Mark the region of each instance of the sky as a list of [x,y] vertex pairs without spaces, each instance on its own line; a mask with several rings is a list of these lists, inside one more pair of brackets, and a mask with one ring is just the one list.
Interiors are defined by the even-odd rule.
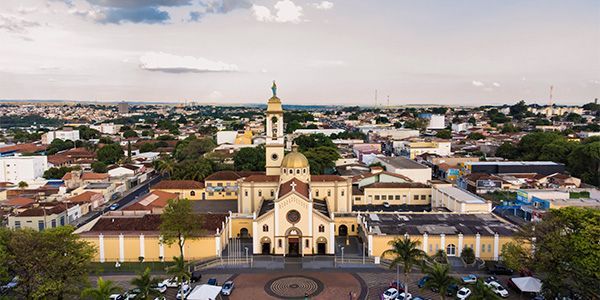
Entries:
[[581,1],[527,0],[438,0],[330,0],[326,1],[278,0],[0,0],[0,99],[57,99],[87,101],[111,101],[188,102],[233,104],[265,102],[271,95],[271,81],[277,80],[278,95],[285,104],[375,105],[375,94],[379,105],[389,105],[422,104],[474,105],[514,103],[521,99],[531,103],[549,104],[551,85],[554,102],[560,104],[584,104],[600,96],[600,0]]

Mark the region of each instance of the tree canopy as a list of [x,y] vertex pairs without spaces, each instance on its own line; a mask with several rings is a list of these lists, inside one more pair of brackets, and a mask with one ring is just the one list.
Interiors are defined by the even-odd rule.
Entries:
[[160,232],[163,238],[163,242],[170,246],[176,242],[180,250],[180,256],[183,260],[184,255],[183,250],[185,242],[188,239],[199,235],[203,232],[202,227],[202,217],[193,213],[191,202],[187,199],[170,199],[161,216]]
[[123,150],[120,145],[116,144],[110,144],[100,148],[97,152],[97,157],[98,161],[100,161],[108,165],[117,163],[120,160],[124,157],[124,153]]
[[235,170],[242,171],[265,171],[265,146],[260,146],[258,147],[249,147],[240,149],[234,156],[234,164]]
[[321,133],[318,134],[304,135],[299,136],[294,139],[294,143],[298,146],[299,151],[304,153],[304,152],[313,148],[320,147],[319,146],[336,148],[335,144],[332,141],[329,137]]

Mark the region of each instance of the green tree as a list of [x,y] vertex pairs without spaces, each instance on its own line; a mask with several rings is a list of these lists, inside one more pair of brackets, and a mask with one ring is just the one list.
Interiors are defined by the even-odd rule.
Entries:
[[187,159],[196,159],[201,158],[205,154],[212,151],[216,147],[216,143],[210,138],[206,138],[198,139],[194,136],[191,136],[178,143],[175,148],[174,156],[177,161],[181,161]]
[[469,247],[464,247],[461,252],[461,257],[467,264],[471,264],[475,262],[475,253],[473,249]]
[[159,282],[160,282],[159,278],[151,276],[151,271],[149,267],[146,267],[144,271],[139,273],[136,277],[131,280],[131,284],[140,290],[140,293],[136,297],[136,299],[144,299],[142,300],[154,299],[160,295],[159,291],[155,289]]
[[437,132],[436,135],[437,138],[446,139],[450,139],[452,138],[452,134],[450,130],[441,130]]
[[[390,268],[397,268],[402,265],[405,277],[405,282],[408,283],[409,281],[408,275],[412,269],[412,267],[422,262],[426,255],[419,247],[421,243],[417,240],[411,240],[407,236],[402,239],[398,238],[390,241],[388,244],[391,248],[384,251],[381,256],[384,257],[392,257]],[[408,294],[408,288],[406,285],[405,290]]]
[[70,149],[75,147],[75,145],[73,141],[69,140],[64,141],[60,139],[54,139],[47,148],[46,150],[48,155],[52,155],[65,150]]
[[525,102],[525,101],[522,100],[517,103],[509,108],[509,114],[518,120],[522,119],[527,113],[528,112],[528,108]]
[[19,283],[15,289],[15,291],[19,297],[27,299],[63,299],[70,295],[79,295],[81,284],[88,280],[88,274],[89,264],[95,252],[94,248],[74,234],[72,226],[61,226],[56,228],[50,228],[40,232],[26,229],[10,231],[7,238],[3,240],[7,255],[0,264],[8,267],[10,273],[19,277]]
[[572,122],[578,124],[578,123],[582,123],[584,122],[584,118],[580,115],[576,113],[570,113],[565,116],[564,120],[568,122]]
[[97,288],[86,288],[82,291],[81,296],[85,298],[90,298],[96,300],[108,300],[111,294],[119,293],[122,289],[114,284],[115,283],[109,280],[105,280],[100,276],[97,281]]
[[131,130],[128,130],[123,133],[123,137],[126,138],[137,138],[138,136],[137,132],[133,130],[129,129]]
[[298,146],[298,151],[303,152],[320,146],[336,148],[335,144],[334,144],[330,138],[323,134],[319,133],[320,134],[302,135],[295,138],[293,142]]
[[107,165],[103,162],[99,161],[95,162],[94,161],[91,165],[93,172],[98,173],[107,173],[108,171]]
[[600,221],[600,210],[589,208],[567,207],[559,209],[552,209],[546,213],[541,221],[527,226],[519,236],[517,242],[526,245],[534,241],[535,249],[532,257],[529,261],[529,268],[541,274],[543,283],[542,292],[547,299],[553,299],[559,295],[571,291],[579,295],[584,299],[600,299],[600,291],[596,288],[600,278]]
[[446,292],[449,286],[458,282],[454,277],[450,276],[450,266],[447,264],[432,263],[434,264],[430,266],[425,265],[425,272],[429,279],[425,283],[424,288],[432,289],[439,292],[440,299],[445,300]]
[[543,146],[552,143],[556,141],[566,139],[558,133],[552,132],[534,132],[526,135],[522,137],[518,144],[518,147],[521,159],[526,160],[537,160]]
[[574,148],[572,152],[567,157],[567,166],[570,172],[575,176],[581,178],[583,182],[595,185],[600,187],[600,141],[590,138],[588,138]]
[[505,123],[502,128],[501,131],[501,133],[513,133],[520,132],[520,128],[519,128],[515,126],[511,123]]
[[102,162],[108,165],[117,163],[119,161],[124,157],[124,153],[122,147],[117,144],[110,144],[100,148],[97,152],[97,159]]
[[156,169],[160,174],[164,176],[165,175],[171,176],[173,174],[175,167],[175,161],[170,157],[163,157],[162,159],[157,161],[156,165]]
[[249,147],[240,149],[234,156],[234,164],[235,170],[242,171],[264,171],[266,162],[265,155],[265,149],[262,145],[258,147]]
[[178,180],[192,180],[201,181],[208,176],[214,172],[213,163],[209,160],[205,158],[199,158],[201,159],[189,160],[185,160],[181,162],[175,164],[174,170],[171,175],[171,179]]
[[570,142],[565,139],[559,139],[549,144],[543,145],[537,158],[538,160],[547,161],[551,161],[555,162],[566,163],[568,157],[571,152],[576,146],[576,142]]
[[174,256],[173,259],[174,264],[171,266],[167,268],[167,273],[173,276],[177,277],[178,285],[181,289],[182,287],[182,283],[190,279],[191,275],[189,271],[189,264],[187,264],[183,258],[184,257],[178,257]]
[[45,171],[43,177],[46,179],[61,179],[65,174],[80,168],[70,167],[59,167],[61,168],[52,167]]
[[193,214],[191,203],[188,199],[171,199],[165,208],[161,217],[160,232],[163,238],[163,242],[168,245],[176,243],[179,248],[181,260],[184,256],[183,249],[186,241],[203,233],[202,224],[203,221],[200,215]]
[[320,146],[303,152],[309,162],[310,168],[310,172],[314,175],[327,173],[329,170],[333,170],[335,166],[335,162],[340,156],[336,148],[332,147],[324,146]]
[[530,253],[523,247],[523,243],[513,242],[512,241],[507,243],[503,244],[501,251],[501,256],[504,263],[507,267],[516,270],[521,270],[525,268],[530,265],[531,261]]
[[471,287],[472,293],[469,299],[474,300],[497,300],[502,299],[492,291],[491,288],[486,285],[483,280],[479,278],[473,286]]
[[432,258],[434,262],[441,263],[443,264],[448,263],[447,255],[445,251],[442,249],[440,249],[435,252],[435,254],[430,258]]
[[80,138],[84,140],[96,139],[100,138],[101,133],[97,130],[89,128],[91,127],[85,126],[80,126],[76,129],[78,129],[80,134]]
[[20,181],[18,184],[18,186],[20,189],[24,189],[28,187],[28,183],[24,181]]
[[471,140],[478,140],[485,139],[485,136],[482,134],[478,132],[472,132],[468,134],[467,138]]

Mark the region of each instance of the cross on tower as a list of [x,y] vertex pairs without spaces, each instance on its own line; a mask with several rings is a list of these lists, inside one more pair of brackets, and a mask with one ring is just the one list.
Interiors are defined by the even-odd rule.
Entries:
[[290,185],[293,191],[295,191],[295,188],[297,184],[294,182],[293,181]]

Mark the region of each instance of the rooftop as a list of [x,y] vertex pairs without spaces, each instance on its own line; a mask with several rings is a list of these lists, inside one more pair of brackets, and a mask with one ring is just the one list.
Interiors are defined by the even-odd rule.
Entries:
[[437,187],[436,189],[449,196],[459,202],[466,203],[486,203],[486,200],[476,195],[466,191],[453,186],[444,186],[442,187]]
[[483,236],[493,236],[495,232],[503,236],[508,236],[513,235],[517,232],[518,228],[514,225],[505,222],[491,214],[454,214],[450,213],[402,214],[381,214],[371,213],[366,215],[367,226],[371,227],[374,233],[382,235],[404,235],[405,233],[411,235],[421,235],[425,233],[432,235],[437,235],[441,234],[450,235],[457,235],[461,233],[465,235],[474,235],[478,233]]
[[394,168],[407,169],[428,169],[428,167],[418,163],[415,161],[407,158],[401,157],[378,157],[377,159],[383,162],[384,163],[392,165]]
[[196,181],[192,180],[162,180],[157,184],[151,187],[151,189],[203,189],[205,185],[201,182]]
[[[97,234],[101,233],[106,234],[133,233],[141,232],[158,233],[160,224],[160,215],[156,214],[148,214],[141,216],[129,216],[125,217],[109,216],[100,217],[100,218],[88,232],[83,233],[84,235]],[[227,214],[202,214],[203,223],[202,228],[206,231],[204,235],[208,235],[216,233],[216,229],[221,227],[222,222],[225,221]]]

